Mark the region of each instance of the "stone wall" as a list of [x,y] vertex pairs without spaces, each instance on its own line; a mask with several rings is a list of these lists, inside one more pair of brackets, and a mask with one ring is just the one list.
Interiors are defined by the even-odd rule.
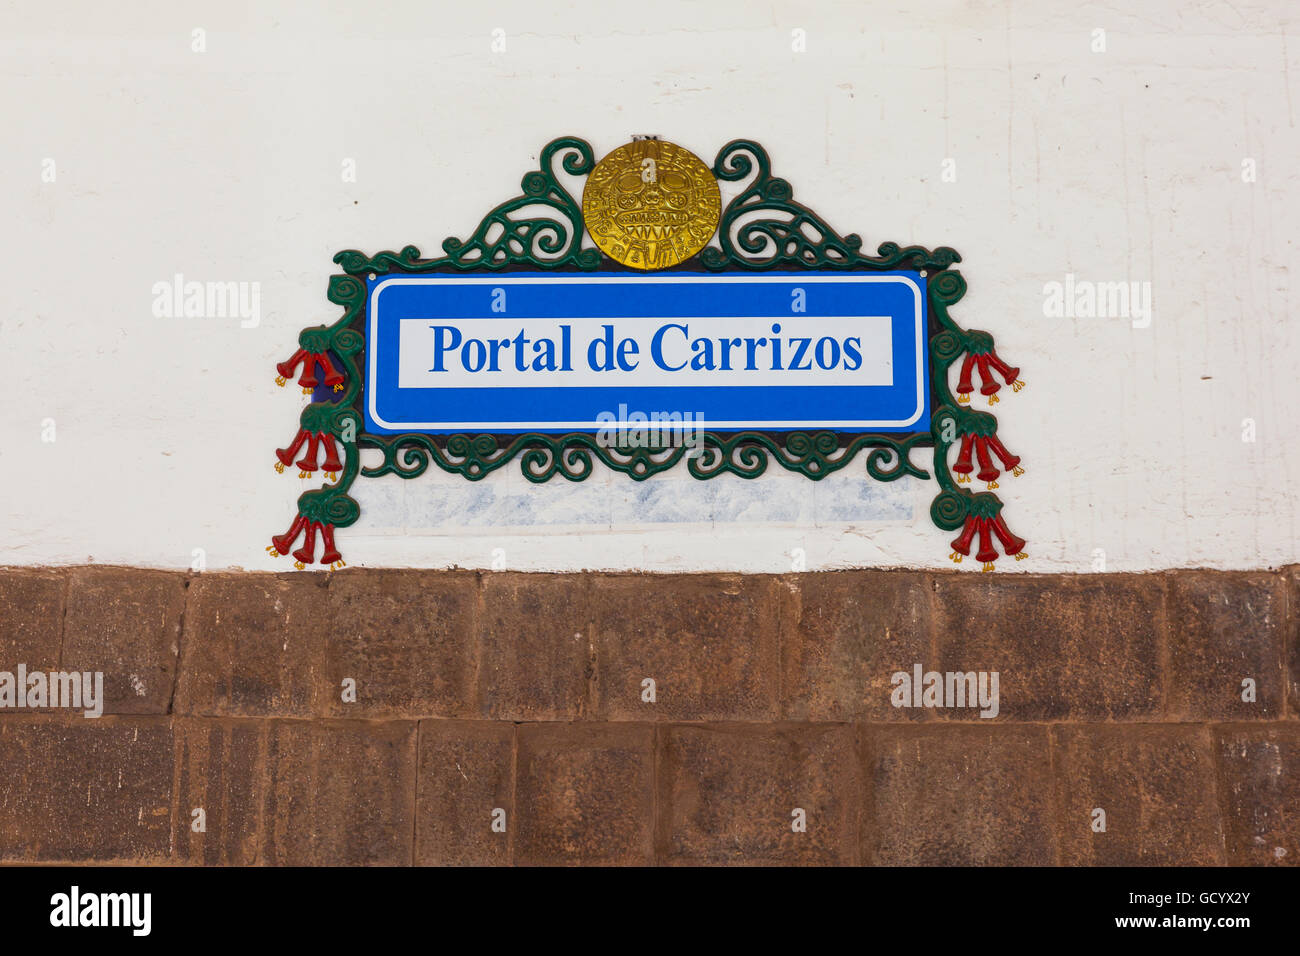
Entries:
[[[698,864],[702,863],[911,864],[1293,864],[1300,859],[1300,647],[1297,622],[1298,567],[1272,572],[1175,571],[1140,575],[1047,576],[893,571],[830,572],[776,576],[547,574],[349,569],[335,574],[178,573],[107,567],[0,570],[0,669],[103,671],[105,712],[0,710],[0,755],[10,778],[0,792],[0,861],[252,864]],[[998,716],[985,720],[973,708],[893,707],[893,673],[998,671]],[[1255,700],[1243,700],[1243,679],[1254,681]]]

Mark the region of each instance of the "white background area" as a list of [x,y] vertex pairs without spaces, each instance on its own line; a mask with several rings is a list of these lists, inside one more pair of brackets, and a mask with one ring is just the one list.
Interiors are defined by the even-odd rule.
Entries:
[[[1109,571],[1193,566],[1260,568],[1296,561],[1300,331],[1290,301],[1300,216],[1296,6],[1288,2],[1204,3],[809,3],[170,3],[4,4],[0,46],[0,259],[5,265],[0,322],[0,566],[98,562],[186,569],[200,552],[208,568],[287,569],[263,547],[292,521],[298,494],[322,483],[274,473],[274,451],[294,437],[304,397],[272,382],[304,326],[335,322],[341,311],[325,299],[336,251],[419,248],[432,257],[446,236],[468,237],[489,208],[514,195],[546,142],[567,133],[588,139],[599,158],[637,133],[659,134],[711,161],[732,137],[761,141],[798,198],[872,251],[882,241],[956,247],[970,291],[952,313],[963,327],[988,330],[1028,387],[995,406],[1001,438],[1028,471],[1000,483],[1008,525],[1029,541],[1027,561],[999,560],[1000,571]],[[858,566],[946,567],[951,537],[929,522],[934,481],[870,482],[862,459],[821,483],[772,467],[758,480],[692,481],[683,469],[641,484],[602,468],[586,483],[527,484],[515,464],[479,483],[433,470],[415,481],[359,479],[360,522],[337,536],[351,566],[780,571]],[[188,280],[261,283],[261,322],[154,317],[152,286],[179,273]],[[1086,282],[1150,282],[1155,316],[1145,329],[1128,318],[1046,318],[1043,285],[1069,275]],[[206,52],[192,52],[193,30],[206,30]],[[792,30],[805,30],[806,52],[792,51]],[[42,182],[44,160],[55,160],[56,181]],[[1253,160],[1258,179],[1243,183],[1243,160]],[[355,161],[356,182],[343,182],[344,161]]]

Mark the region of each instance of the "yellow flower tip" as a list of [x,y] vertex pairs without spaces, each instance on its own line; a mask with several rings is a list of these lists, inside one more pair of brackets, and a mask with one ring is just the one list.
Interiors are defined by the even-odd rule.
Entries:
[[957,399],[959,404],[969,404],[969,394],[960,394]]
[[295,561],[294,566],[297,570],[301,570],[305,569],[305,564],[300,561]]
[[951,560],[955,563],[960,564],[962,561],[962,555],[954,550],[949,556]]
[[993,490],[998,488],[999,486],[998,482],[994,481],[987,483],[987,490]]
[[1000,403],[1000,400],[996,394],[992,394],[989,396],[989,400],[988,404],[991,406]]
[[995,566],[993,562],[985,562],[982,567],[982,573],[986,573],[995,570]]
[[1023,474],[1025,470],[1022,466],[1016,466],[1013,471],[1013,476],[1019,476]]
[[341,383],[333,385],[333,392],[342,392],[344,389],[344,385]]
[[284,474],[285,467],[283,463],[277,462],[274,466],[276,472],[280,474]]
[[1014,392],[1018,392],[1027,384],[1023,381],[1018,379],[1013,382],[1012,387]]
[[1021,551],[1015,555],[1015,559],[1018,561],[1022,560],[1028,557],[1028,553]]
[[307,395],[311,395],[313,392],[313,388],[304,387],[302,390],[302,394]]
[[286,383],[286,378],[283,376],[277,376],[275,379],[275,384],[280,387],[284,387]]

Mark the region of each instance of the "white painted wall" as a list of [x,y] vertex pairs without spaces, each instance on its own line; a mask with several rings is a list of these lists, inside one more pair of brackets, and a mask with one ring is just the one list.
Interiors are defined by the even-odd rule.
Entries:
[[[208,567],[286,568],[263,554],[268,535],[286,528],[305,483],[272,471],[272,451],[294,434],[301,397],[273,386],[273,364],[293,351],[300,328],[337,317],[324,295],[336,250],[420,247],[432,255],[445,235],[467,235],[491,206],[514,193],[545,141],[567,132],[588,138],[600,155],[640,132],[659,133],[707,158],[733,136],[761,140],[799,198],[872,246],[885,240],[957,247],[970,290],[954,317],[992,332],[1029,387],[997,406],[1003,439],[1029,470],[1001,486],[1009,524],[1030,541],[1030,561],[1000,560],[1000,570],[1091,571],[1100,548],[1108,571],[1189,566],[1260,568],[1296,561],[1300,334],[1290,301],[1300,207],[1296,118],[1300,48],[1289,2],[1092,4],[1086,3],[672,3],[175,3],[4,4],[0,65],[3,300],[0,355],[6,410],[0,418],[0,564],[116,563],[185,568],[202,548]],[[638,485],[620,476],[526,488],[515,467],[477,485],[446,475],[357,483],[364,518],[338,539],[350,564],[442,567],[593,568],[788,570],[799,548],[808,566],[947,566],[948,538],[927,520],[933,483],[867,484],[860,466],[820,484],[785,474],[697,483],[680,474]],[[178,272],[190,279],[260,282],[261,322],[155,318],[151,286]],[[1043,283],[1078,279],[1152,283],[1155,320],[1045,318]],[[793,29],[806,30],[807,52],[791,52]],[[357,183],[341,181],[344,158],[356,160]],[[490,51],[493,28],[505,31],[506,52]],[[193,29],[206,30],[206,52],[191,51]],[[1243,159],[1255,160],[1258,181],[1242,182]],[[956,182],[941,181],[945,158],[956,160]],[[42,182],[43,160],[55,160],[56,181]],[[1106,52],[1093,52],[1094,29],[1105,29]],[[1255,421],[1256,442],[1243,442],[1243,419]]]

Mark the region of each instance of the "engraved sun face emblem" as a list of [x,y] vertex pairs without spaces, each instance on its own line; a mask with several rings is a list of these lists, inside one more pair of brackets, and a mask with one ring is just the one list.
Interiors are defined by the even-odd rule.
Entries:
[[641,170],[627,173],[614,179],[610,194],[611,203],[616,209],[612,220],[623,231],[644,241],[658,241],[671,240],[689,221],[689,214],[685,211],[694,200],[690,180],[676,172],[666,170],[661,174],[656,163],[650,158]]
[[694,155],[670,143],[659,141],[641,141],[622,146],[600,161],[590,175],[583,196],[584,221],[593,240],[605,254],[623,264],[642,269],[654,269],[674,265],[699,252],[710,239],[717,226],[720,209],[718,184],[706,166]]

